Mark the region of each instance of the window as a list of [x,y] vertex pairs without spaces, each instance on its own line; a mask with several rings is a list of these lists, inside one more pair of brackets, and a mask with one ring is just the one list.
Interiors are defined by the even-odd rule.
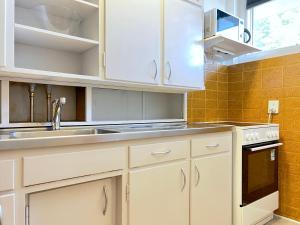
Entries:
[[298,44],[300,44],[300,0],[273,0],[263,4],[250,9],[249,15],[253,18],[249,21],[252,21],[253,45],[263,50],[268,50],[291,46]]

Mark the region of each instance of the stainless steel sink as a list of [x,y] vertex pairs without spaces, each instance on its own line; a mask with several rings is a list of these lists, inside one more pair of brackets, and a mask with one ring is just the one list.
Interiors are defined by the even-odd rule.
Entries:
[[22,131],[10,132],[8,136],[12,139],[18,139],[33,138],[52,137],[61,137],[70,136],[89,135],[102,134],[119,133],[116,131],[107,130],[91,128],[89,129],[73,129],[67,130],[69,129],[63,130],[47,130],[31,131],[33,130],[27,131]]

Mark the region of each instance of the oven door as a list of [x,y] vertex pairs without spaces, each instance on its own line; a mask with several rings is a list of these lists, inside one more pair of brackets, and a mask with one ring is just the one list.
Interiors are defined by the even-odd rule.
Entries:
[[245,206],[268,195],[278,191],[278,147],[282,145],[282,143],[274,142],[261,144],[245,146],[243,148],[242,190],[242,206]]

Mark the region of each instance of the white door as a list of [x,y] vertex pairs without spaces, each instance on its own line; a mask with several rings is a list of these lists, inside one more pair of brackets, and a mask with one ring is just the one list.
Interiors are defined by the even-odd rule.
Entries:
[[5,36],[6,34],[5,29],[6,13],[5,8],[6,10],[5,4],[5,0],[1,0],[0,3],[0,67],[4,67],[6,65],[5,60],[5,55],[6,51],[5,44]]
[[29,225],[100,225],[114,225],[114,207],[116,207],[115,202],[115,192],[113,183],[114,179],[109,179],[105,180],[97,181],[51,190],[29,195]]
[[160,63],[161,19],[161,4],[160,0],[143,1],[139,0],[107,0],[106,3],[106,56],[105,62],[106,66],[106,78],[114,80],[127,81],[143,83],[149,83],[154,84],[159,82],[160,78]]
[[15,217],[14,213],[15,209],[14,210],[15,202],[15,198],[13,194],[9,194],[11,195],[6,195],[0,196],[0,224],[3,225],[14,225],[15,223]]
[[180,163],[177,163],[136,170],[130,172],[129,185],[130,185],[129,192],[129,225],[189,225],[189,172],[188,163],[184,162]]
[[192,160],[191,185],[191,225],[231,225],[232,217],[232,207],[231,162],[231,154],[222,154],[224,155],[213,156]]
[[[164,0],[164,19],[165,23],[164,30],[164,83],[168,85],[190,87],[202,89],[204,88],[204,64],[203,31],[204,18],[203,15],[203,8],[201,5],[195,4],[187,0]],[[199,0],[191,0],[196,2]]]

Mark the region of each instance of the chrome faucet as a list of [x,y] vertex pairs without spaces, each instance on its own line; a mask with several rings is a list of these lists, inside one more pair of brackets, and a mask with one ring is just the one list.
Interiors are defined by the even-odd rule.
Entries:
[[53,107],[52,110],[53,117],[52,118],[52,129],[55,130],[60,130],[61,124],[60,126],[61,120],[61,112],[62,106],[66,104],[66,98],[64,97],[60,97],[62,98],[56,99],[51,103],[53,104],[52,107]]

